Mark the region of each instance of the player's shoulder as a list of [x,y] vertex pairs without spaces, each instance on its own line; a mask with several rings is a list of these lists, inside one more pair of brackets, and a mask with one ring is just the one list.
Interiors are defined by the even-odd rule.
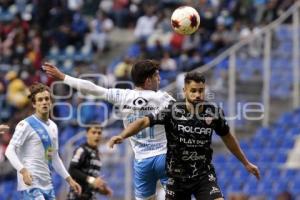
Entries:
[[19,121],[16,126],[16,128],[21,129],[26,129],[29,125],[29,123],[25,120],[27,119],[22,119],[24,120]]
[[57,128],[58,127],[56,123],[51,119],[49,119],[49,121],[50,125]]
[[159,97],[164,99],[167,100],[172,101],[170,100],[175,101],[175,100],[168,92],[159,90],[155,93],[158,94]]

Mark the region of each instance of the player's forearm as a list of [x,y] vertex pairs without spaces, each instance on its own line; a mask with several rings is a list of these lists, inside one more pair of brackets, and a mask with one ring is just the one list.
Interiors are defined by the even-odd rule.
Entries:
[[123,139],[130,137],[137,134],[139,132],[145,128],[150,126],[150,121],[148,117],[144,117],[139,119],[131,123],[124,129],[120,135]]
[[14,168],[19,172],[24,168],[24,166],[19,159],[16,153],[15,147],[16,149],[16,147],[12,145],[8,145],[7,149],[6,150],[5,155],[8,159]]
[[86,182],[88,178],[88,175],[82,172],[81,170],[77,169],[77,166],[76,166],[71,163],[70,165],[69,172],[72,177],[77,177],[75,178],[81,182]]
[[66,75],[64,79],[64,83],[75,89],[79,90],[81,92],[88,94],[93,95],[99,98],[104,99],[106,98],[107,89],[100,86],[98,86],[93,83],[89,81],[77,78],[76,78]]
[[63,163],[58,154],[59,153],[55,153],[53,157],[52,163],[53,165],[54,170],[64,179],[65,179],[70,176],[65,167]]
[[222,137],[223,140],[225,144],[232,154],[234,154],[242,163],[245,167],[248,163],[249,165],[249,162],[239,145],[239,144],[236,138],[230,133],[225,136]]

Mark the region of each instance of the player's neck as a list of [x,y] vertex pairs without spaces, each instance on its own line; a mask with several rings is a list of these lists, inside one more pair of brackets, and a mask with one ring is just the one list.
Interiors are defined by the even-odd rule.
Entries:
[[49,118],[49,114],[47,113],[48,114],[43,114],[36,112],[35,115],[37,118],[45,122],[47,122]]
[[186,108],[190,113],[194,114],[196,113],[194,113],[197,108],[197,112],[199,113],[202,113],[204,108],[204,106],[203,105],[197,106],[195,106],[195,105],[191,103],[186,100]]

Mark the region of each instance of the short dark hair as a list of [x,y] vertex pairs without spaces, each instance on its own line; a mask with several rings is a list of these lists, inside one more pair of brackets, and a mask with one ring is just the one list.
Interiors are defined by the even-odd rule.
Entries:
[[157,61],[151,60],[139,60],[141,61],[137,61],[133,66],[131,72],[131,76],[133,83],[137,86],[142,86],[145,82],[146,79],[154,75],[157,70],[159,70],[159,64]]
[[51,101],[53,100],[51,96],[51,91],[49,87],[48,86],[41,83],[35,83],[33,84],[29,87],[29,89],[30,93],[28,97],[30,99],[32,103],[35,103],[36,99],[35,98],[36,95],[41,92],[48,91],[50,93]]
[[185,84],[189,84],[192,81],[196,81],[194,82],[201,83],[199,82],[205,83],[205,77],[199,72],[189,72],[187,73],[186,73],[184,81]]
[[90,122],[86,128],[87,133],[91,128],[95,127],[98,128],[100,128],[102,132],[103,128],[100,124],[99,122],[93,121],[94,122]]

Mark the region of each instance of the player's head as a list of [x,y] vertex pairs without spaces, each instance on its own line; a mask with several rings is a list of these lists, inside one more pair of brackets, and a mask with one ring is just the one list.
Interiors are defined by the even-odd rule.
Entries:
[[140,87],[147,90],[152,90],[157,91],[159,88],[160,81],[159,70],[159,63],[153,60],[143,60],[136,62],[133,66],[131,72],[131,76],[132,80],[136,87]]
[[187,101],[192,104],[195,105],[204,101],[205,99],[205,78],[201,73],[197,72],[189,72],[185,75],[184,84],[184,93]]
[[87,143],[92,147],[96,147],[100,144],[101,140],[102,132],[102,127],[98,124],[100,123],[94,122],[92,122],[87,128]]
[[31,85],[29,89],[30,91],[29,99],[30,99],[35,110],[35,112],[43,115],[45,114],[49,114],[50,110],[52,106],[52,99],[50,89],[49,87],[41,83],[33,83],[35,84]]

